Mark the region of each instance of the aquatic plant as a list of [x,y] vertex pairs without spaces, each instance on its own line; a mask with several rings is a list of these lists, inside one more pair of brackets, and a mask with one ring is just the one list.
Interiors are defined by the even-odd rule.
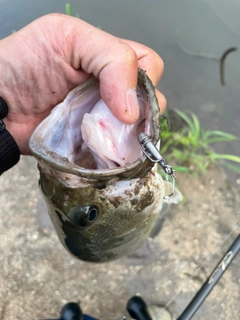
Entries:
[[66,3],[65,6],[65,14],[71,16],[73,16],[79,18],[79,14],[75,14],[72,7],[70,3]]
[[194,113],[189,112],[189,115],[179,110],[175,110],[176,114],[179,116],[183,123],[182,127],[178,130],[169,131],[166,121],[162,122],[161,147],[161,153],[174,168],[176,170],[180,172],[197,173],[201,172],[206,173],[207,168],[211,165],[221,161],[221,164],[238,173],[240,173],[240,157],[229,154],[219,154],[214,151],[212,147],[212,143],[235,141],[239,140],[239,138],[231,134],[217,130],[204,130],[201,128],[199,120]]
[[[79,14],[77,13],[75,14],[71,4],[70,3],[66,3],[65,6],[65,14],[71,16],[75,17],[80,18]],[[97,28],[102,29],[101,26],[97,26]]]

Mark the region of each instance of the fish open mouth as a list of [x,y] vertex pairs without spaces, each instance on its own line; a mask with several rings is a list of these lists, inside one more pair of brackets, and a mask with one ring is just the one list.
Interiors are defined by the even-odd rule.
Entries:
[[49,214],[55,227],[60,240],[67,250],[80,259],[87,261],[98,262],[109,261],[124,255],[134,250],[145,240],[152,228],[162,207],[164,192],[164,186],[162,178],[153,167],[154,163],[143,154],[137,136],[141,132],[145,132],[156,146],[160,136],[160,113],[154,87],[144,71],[139,69],[138,76],[137,94],[140,112],[140,118],[135,124],[129,125],[122,123],[115,118],[101,99],[99,87],[99,82],[96,78],[92,78],[70,92],[62,103],[55,107],[51,113],[36,129],[30,139],[30,150],[37,159],[40,173],[40,187],[48,207]]
[[37,159],[54,169],[82,176],[91,177],[116,174],[120,174],[130,170],[134,172],[139,171],[143,163],[148,162],[148,166],[153,167],[142,153],[138,142],[137,131],[138,124],[145,118],[146,120],[139,131],[150,135],[155,143],[158,141],[160,132],[159,121],[159,110],[157,101],[152,83],[143,70],[139,70],[137,94],[140,112],[140,119],[134,124],[125,124],[116,119],[101,98],[99,87],[99,82],[96,78],[92,78],[70,92],[62,103],[55,107],[51,113],[37,128],[34,132],[30,140],[30,149]]
[[[95,91],[88,97],[87,102],[75,101],[75,104],[70,103],[67,109],[64,102],[56,111],[56,115],[58,119],[51,129],[51,135],[47,134],[44,139],[45,145],[63,157],[65,157],[72,163],[86,169],[96,170],[117,168],[123,166],[136,160],[141,157],[141,150],[138,143],[136,132],[137,126],[139,122],[131,125],[123,123],[114,117],[112,113],[100,97],[98,91]],[[145,106],[144,102],[139,94],[138,102],[141,111],[140,121],[143,119]],[[78,100],[82,100],[81,94]]]

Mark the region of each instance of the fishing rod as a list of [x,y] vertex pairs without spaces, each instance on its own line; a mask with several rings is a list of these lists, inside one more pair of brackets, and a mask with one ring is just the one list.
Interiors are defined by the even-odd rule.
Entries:
[[[182,313],[176,320],[190,320],[194,315],[200,307],[212,290],[219,280],[223,275],[234,259],[240,250],[240,233],[223,256],[207,279],[196,294]],[[161,318],[157,319],[153,319],[149,313],[147,305],[143,299],[139,296],[132,296],[128,301],[127,306],[127,310],[131,317],[136,320],[161,320]],[[78,303],[71,302],[63,306],[60,314],[60,318],[54,319],[44,319],[47,320],[100,320],[98,319],[86,314],[83,314]],[[126,317],[123,317],[122,320],[126,319]]]
[[[230,265],[233,260],[236,256],[240,250],[240,233],[228,249],[222,258],[218,263],[210,275],[190,302],[182,313],[176,320],[190,320],[194,315],[210,293],[214,287]],[[147,307],[144,301],[139,297],[135,296],[129,300],[127,307],[128,310],[133,319],[140,320],[155,320],[148,316],[142,317],[142,315],[146,313]]]
[[181,315],[176,319],[179,320],[187,320],[191,319],[196,312],[207,297],[217,283],[229,266],[240,250],[240,233],[237,237],[226,252],[225,254],[219,262],[211,274],[207,279],[191,301]]

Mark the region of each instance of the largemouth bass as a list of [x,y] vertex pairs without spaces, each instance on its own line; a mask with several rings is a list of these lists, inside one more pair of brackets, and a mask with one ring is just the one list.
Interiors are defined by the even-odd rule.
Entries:
[[[40,173],[40,187],[47,205],[49,214],[62,244],[76,257],[85,261],[100,262],[112,260],[132,252],[140,246],[150,234],[161,212],[164,197],[166,193],[163,180],[157,172],[156,166],[142,153],[137,137],[137,126],[145,117],[145,121],[139,130],[151,136],[154,145],[158,143],[160,135],[160,112],[158,103],[152,83],[144,71],[139,68],[137,92],[140,111],[140,117],[138,122],[132,125],[125,124],[116,119],[101,98],[99,90],[99,82],[96,78],[92,78],[70,92],[67,96],[35,130],[30,140],[30,150],[37,159]],[[176,200],[172,196],[172,202],[178,202],[179,195]]]

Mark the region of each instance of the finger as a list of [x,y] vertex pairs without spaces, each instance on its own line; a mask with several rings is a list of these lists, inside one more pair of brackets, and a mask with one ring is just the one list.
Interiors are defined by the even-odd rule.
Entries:
[[[124,43],[115,43],[117,51],[107,52],[104,58],[107,62],[102,63],[104,66],[99,73],[94,75],[99,77],[100,81],[100,93],[103,100],[107,105],[115,116],[121,121],[128,123],[134,123],[139,117],[139,109],[136,92],[138,69],[137,57],[134,51],[129,46]],[[95,71],[90,69],[93,73]]]
[[68,52],[63,54],[68,63],[76,70],[82,70],[88,74],[92,74],[100,80],[100,90],[101,96],[104,101],[111,110],[114,115],[121,121],[128,123],[134,123],[139,117],[139,109],[136,92],[138,69],[138,61],[136,53],[130,46],[120,39],[92,26],[81,20],[63,16],[63,20],[67,25],[68,31],[70,22],[72,26],[72,35],[67,37],[68,45]]
[[118,57],[115,56],[115,59],[109,62],[102,70],[99,75],[100,83],[100,92],[102,97],[104,101],[108,106],[116,117],[121,121],[128,123],[132,123],[136,121],[139,117],[139,108],[138,104],[136,91],[138,71],[138,63],[136,54],[131,47],[124,43],[121,43],[119,50]]
[[167,102],[165,96],[160,92],[156,89],[155,91],[158,101],[159,108],[161,113],[163,113],[165,111],[167,104]]
[[136,52],[138,60],[138,66],[144,70],[145,70],[147,74],[151,80],[154,86],[156,86],[161,78],[164,70],[164,65],[163,61],[159,55],[156,52],[149,48],[141,44],[128,40],[124,40],[127,44],[131,46],[132,49]]
[[[89,74],[92,74],[100,79],[100,92],[104,101],[119,120],[128,123],[133,123],[139,118],[139,108],[136,93],[137,80],[139,61],[141,67],[145,68],[152,76],[154,84],[158,81],[161,72],[159,66],[155,72],[154,67],[159,65],[160,58],[149,49],[143,46],[135,44],[130,45],[124,41],[88,24],[80,19],[71,18],[64,16],[63,19],[66,26],[61,26],[61,30],[67,29],[68,35],[63,39],[69,43],[63,47],[71,48],[67,54],[69,63],[77,70],[82,70]],[[140,51],[134,51],[133,47]],[[149,57],[147,51],[150,50]],[[158,62],[153,62],[156,58]],[[69,36],[69,29],[71,31]]]
[[[133,49],[137,56],[137,66],[145,70],[152,81],[154,86],[156,86],[160,79],[162,75],[164,69],[164,65],[162,59],[152,50],[146,47],[131,41],[127,41],[123,41],[128,44]],[[104,100],[118,119],[127,122],[131,122],[135,120],[134,117],[136,111],[136,107],[137,103],[135,99],[136,94],[134,90],[129,90],[132,95],[129,101],[126,101],[126,107],[125,114],[123,114],[123,110],[118,103],[121,98],[118,94],[122,95],[121,94],[121,86],[119,86],[115,89],[114,86],[112,92],[114,92],[116,100],[115,99],[116,103],[113,101],[113,107],[111,108],[111,101],[106,100]],[[124,69],[125,73],[120,70],[120,74],[116,74],[118,69],[115,63],[112,64],[112,74],[115,75],[118,81],[122,78],[121,83],[125,84],[124,83],[129,75],[129,72],[134,72],[134,79],[134,83],[137,82],[136,78],[137,76],[136,67],[130,68],[126,60],[125,65],[126,69]],[[161,112],[164,112],[166,105],[166,100],[164,96],[157,90],[157,95]],[[103,79],[105,82],[106,88],[110,88],[111,84],[106,82],[107,78],[110,82],[112,80],[103,74]],[[104,99],[105,92],[102,90],[101,94]],[[108,66],[107,72],[109,72],[110,66]],[[119,68],[121,68],[122,64],[119,64]],[[131,116],[130,121],[129,120],[129,115]],[[128,53],[133,54],[132,51]],[[128,119],[125,117],[128,116]],[[137,116],[139,115],[137,112]]]

